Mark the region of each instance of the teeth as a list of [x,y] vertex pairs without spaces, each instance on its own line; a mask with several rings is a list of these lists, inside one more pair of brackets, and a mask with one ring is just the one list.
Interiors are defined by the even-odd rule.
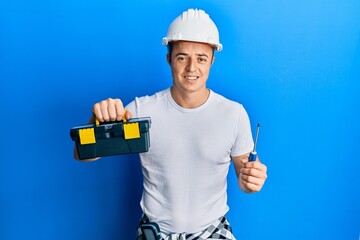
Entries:
[[184,77],[187,79],[192,80],[196,80],[198,78],[196,77]]

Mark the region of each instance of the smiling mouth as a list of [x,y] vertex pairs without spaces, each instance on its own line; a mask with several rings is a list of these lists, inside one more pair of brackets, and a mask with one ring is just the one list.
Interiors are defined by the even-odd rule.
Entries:
[[199,77],[197,76],[185,76],[184,78],[191,81],[197,80]]

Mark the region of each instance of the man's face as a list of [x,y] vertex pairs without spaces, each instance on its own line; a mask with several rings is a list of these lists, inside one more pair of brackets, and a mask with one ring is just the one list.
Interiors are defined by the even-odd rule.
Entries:
[[179,91],[183,93],[188,93],[199,92],[206,90],[206,82],[208,78],[211,66],[213,62],[213,49],[209,44],[203,43],[191,42],[185,41],[174,42],[171,55],[166,56],[171,67],[173,80],[173,87],[175,91]]

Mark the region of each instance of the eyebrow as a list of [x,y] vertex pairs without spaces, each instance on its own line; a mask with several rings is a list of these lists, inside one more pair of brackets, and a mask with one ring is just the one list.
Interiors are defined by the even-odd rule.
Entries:
[[[197,56],[201,57],[205,57],[209,58],[210,57],[206,54],[194,54]],[[174,56],[184,55],[187,56],[190,54],[184,53],[180,53],[182,52],[178,53]]]

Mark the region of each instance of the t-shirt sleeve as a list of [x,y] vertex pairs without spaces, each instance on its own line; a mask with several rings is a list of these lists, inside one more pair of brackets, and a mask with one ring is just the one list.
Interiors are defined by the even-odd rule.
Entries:
[[240,105],[240,108],[238,122],[236,130],[236,136],[234,144],[231,151],[231,156],[234,157],[238,156],[243,155],[252,151],[253,149],[254,144],[252,136],[250,121],[248,115],[246,111],[242,105]]

